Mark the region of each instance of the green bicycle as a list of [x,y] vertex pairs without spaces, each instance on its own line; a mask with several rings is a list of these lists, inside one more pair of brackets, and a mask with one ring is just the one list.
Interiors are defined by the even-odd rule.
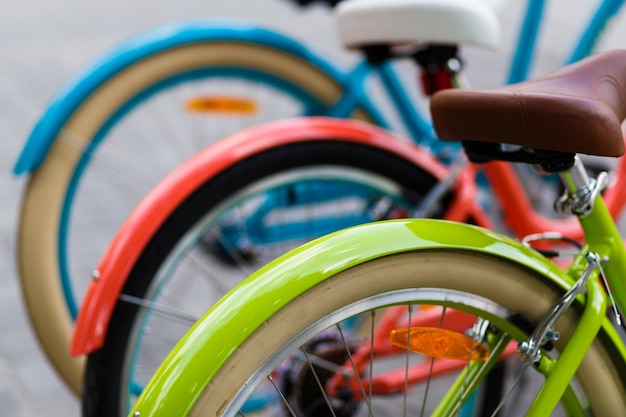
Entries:
[[[435,94],[430,109],[440,138],[462,141],[467,155],[474,163],[501,160],[527,163],[560,175],[566,191],[556,204],[559,211],[578,217],[586,238],[580,247],[551,232],[530,237],[521,243],[482,228],[448,221],[419,219],[383,221],[347,229],[316,240],[282,256],[246,279],[211,309],[179,342],[144,390],[130,415],[137,417],[185,415],[254,415],[254,400],[261,393],[274,401],[264,403],[262,415],[407,415],[456,416],[478,395],[502,399],[493,415],[626,416],[626,349],[611,318],[620,325],[620,306],[626,305],[626,250],[600,194],[609,181],[605,173],[590,179],[577,153],[616,157],[624,153],[621,124],[626,117],[626,51],[613,51],[592,57],[536,80],[488,91],[450,90]],[[503,363],[510,374],[498,394],[480,382]],[[575,253],[565,268],[546,257],[569,253]]]

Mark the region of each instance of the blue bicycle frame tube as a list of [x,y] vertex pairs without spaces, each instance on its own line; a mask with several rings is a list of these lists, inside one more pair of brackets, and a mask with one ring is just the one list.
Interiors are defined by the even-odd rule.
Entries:
[[515,54],[511,66],[507,83],[511,84],[523,81],[528,77],[528,73],[532,62],[537,42],[537,38],[543,14],[545,4],[545,0],[529,0],[527,9],[520,33]]
[[394,104],[396,109],[404,124],[414,139],[418,140],[418,143],[427,145],[436,140],[435,133],[431,123],[425,121],[416,110],[416,107],[409,97],[405,89],[399,80],[392,67],[392,63],[386,62],[381,65],[376,67],[376,72],[380,78]]
[[581,37],[569,59],[566,63],[573,63],[591,54],[594,50],[598,38],[606,27],[611,18],[616,15],[624,4],[624,0],[604,0],[597,9],[590,22],[581,36]]
[[[517,47],[511,65],[507,82],[509,84],[520,82],[527,79],[533,60],[545,6],[545,0],[529,0],[525,16],[517,43]],[[566,63],[575,62],[593,53],[598,38],[606,27],[611,18],[619,12],[625,0],[603,0],[595,11],[589,23],[585,28]]]
[[411,100],[393,67],[393,62],[386,62],[379,65],[371,64],[363,59],[346,77],[346,81],[343,85],[344,93],[340,100],[330,109],[326,112],[326,116],[337,117],[348,117],[356,108],[361,107],[370,115],[375,123],[381,127],[386,128],[391,127],[382,114],[371,102],[367,97],[366,84],[367,79],[372,73],[378,76],[395,110],[414,142],[429,147],[437,141],[432,125],[416,110],[416,106]]

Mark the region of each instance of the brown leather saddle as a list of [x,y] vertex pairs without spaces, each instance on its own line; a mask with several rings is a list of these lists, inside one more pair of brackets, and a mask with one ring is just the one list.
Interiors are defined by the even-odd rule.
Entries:
[[[624,153],[624,140],[621,125],[626,117],[626,50],[616,50],[595,55],[545,76],[524,82],[489,90],[451,89],[437,92],[431,99],[431,111],[435,128],[439,137],[444,140],[458,140],[487,149],[504,144],[518,145],[530,153],[543,151],[572,154],[580,153],[593,155],[617,157]],[[494,157],[485,159],[510,159]]]

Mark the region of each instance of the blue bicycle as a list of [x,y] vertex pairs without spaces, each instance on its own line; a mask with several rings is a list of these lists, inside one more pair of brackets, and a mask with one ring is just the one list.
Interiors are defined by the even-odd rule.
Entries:
[[[138,200],[170,169],[208,143],[246,125],[256,125],[265,120],[300,115],[317,115],[364,118],[384,127],[392,126],[370,97],[366,86],[371,78],[377,78],[391,99],[400,118],[415,141],[449,159],[453,157],[455,149],[435,149],[433,131],[427,118],[420,115],[403,88],[394,65],[397,59],[415,55],[412,50],[380,56],[380,51],[369,51],[364,59],[348,70],[341,70],[303,45],[278,33],[241,22],[195,21],[159,28],[131,39],[91,65],[60,90],[33,130],[14,169],[15,174],[30,174],[22,203],[18,241],[18,265],[28,310],[40,342],[62,377],[76,392],[80,391],[82,362],[67,355],[74,317],[86,284],[85,279],[113,234]],[[544,0],[530,0],[520,35],[508,82],[524,79],[531,62],[544,6]],[[572,61],[588,54],[607,20],[619,10],[624,0],[605,0],[596,12],[571,57]],[[86,226],[98,225],[98,235],[80,233]],[[159,128],[166,119],[171,130]]]

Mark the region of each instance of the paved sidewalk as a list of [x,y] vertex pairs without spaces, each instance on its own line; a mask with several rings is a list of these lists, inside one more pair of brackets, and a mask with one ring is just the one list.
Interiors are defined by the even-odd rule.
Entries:
[[[232,16],[250,19],[282,31],[314,46],[323,53],[339,62],[348,63],[354,56],[344,53],[337,42],[333,21],[328,10],[323,7],[313,7],[301,12],[284,0],[240,0],[218,1],[181,0],[177,1],[115,0],[104,2],[87,2],[76,0],[26,0],[16,1],[0,0],[0,416],[28,417],[39,416],[79,416],[79,402],[65,387],[43,356],[31,332],[23,307],[14,262],[15,229],[21,192],[26,178],[12,176],[11,169],[31,128],[55,91],[84,65],[128,36],[162,24],[205,16]],[[547,40],[542,46],[538,72],[557,66],[564,58],[569,49],[561,46],[565,40],[569,42],[584,17],[591,0],[554,0],[548,14],[549,26],[545,33]],[[516,1],[502,13],[505,24],[505,49],[499,52],[467,51],[468,76],[476,86],[495,86],[503,81],[515,18],[522,2]],[[620,17],[604,48],[626,46],[626,19]]]

